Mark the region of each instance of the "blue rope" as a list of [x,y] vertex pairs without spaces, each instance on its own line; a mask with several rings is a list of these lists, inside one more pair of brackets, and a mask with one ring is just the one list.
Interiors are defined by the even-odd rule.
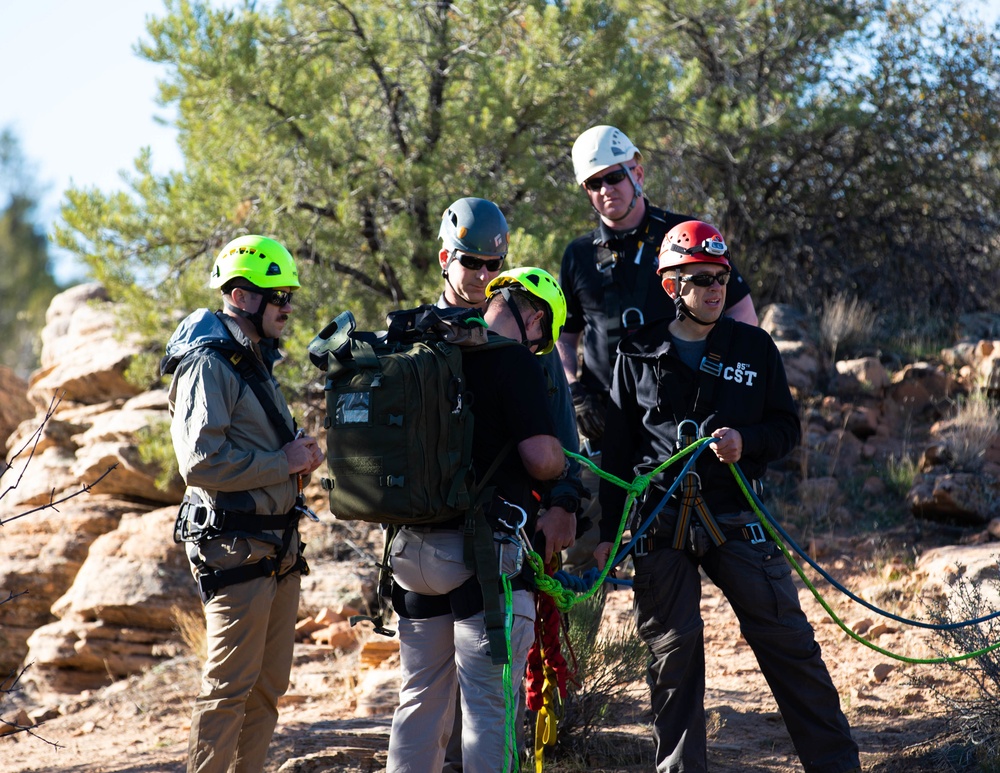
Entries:
[[767,510],[756,495],[739,466],[734,464],[732,467],[744,485],[752,501],[759,508],[760,513],[781,537],[786,544],[833,587],[851,599],[873,612],[894,621],[916,627],[940,631],[955,630],[960,628],[979,624],[1000,617],[1000,610],[975,619],[946,623],[932,623],[900,616],[879,608],[852,592],[834,578],[803,550]]
[[[853,601],[881,616],[899,623],[921,628],[939,631],[947,631],[980,624],[1000,617],[1000,610],[974,619],[945,623],[933,623],[900,616],[878,607],[852,592],[825,570],[802,549],[763,505],[739,466],[733,463],[730,467],[740,481],[745,494],[757,513],[759,519],[768,523],[789,547],[833,587]],[[699,456],[711,442],[703,443],[694,450],[668,490],[635,532],[628,543],[622,547],[611,565],[618,566],[628,555],[640,537],[648,530]],[[561,570],[552,576],[565,587],[577,593],[588,592],[599,579],[601,571],[594,568],[580,576]],[[606,583],[619,586],[632,586],[632,581],[615,579],[609,573],[605,579]],[[598,472],[597,466],[588,459],[577,457]]]

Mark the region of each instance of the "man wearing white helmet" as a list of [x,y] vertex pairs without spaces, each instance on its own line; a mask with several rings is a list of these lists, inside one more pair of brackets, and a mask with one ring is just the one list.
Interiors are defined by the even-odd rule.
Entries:
[[[594,444],[603,434],[605,408],[611,381],[611,369],[619,339],[644,323],[675,316],[674,307],[664,295],[653,290],[659,245],[669,228],[693,218],[652,207],[643,194],[644,171],[639,150],[625,134],[613,126],[593,126],[578,137],[572,151],[575,178],[599,216],[599,227],[573,241],[564,252],[559,278],[568,303],[567,326],[557,346],[573,393],[581,433]],[[735,319],[755,325],[758,319],[746,284],[735,270],[727,301],[727,314]],[[582,337],[582,367],[577,356]]]
[[[639,150],[623,132],[610,125],[597,125],[583,132],[573,144],[572,155],[575,177],[600,219],[597,228],[569,243],[563,255],[559,279],[567,301],[567,323],[557,345],[573,399],[579,431],[585,445],[595,455],[600,448],[618,341],[626,334],[649,322],[675,317],[675,309],[668,296],[656,290],[657,255],[665,234],[673,227],[693,218],[653,207],[644,195],[644,171]],[[737,320],[756,326],[757,318],[747,285],[734,267],[726,303],[726,313]],[[596,523],[600,518],[600,508],[594,496],[583,518]],[[593,539],[579,541],[578,550],[590,553]],[[597,483],[585,474],[585,482],[593,492]]]

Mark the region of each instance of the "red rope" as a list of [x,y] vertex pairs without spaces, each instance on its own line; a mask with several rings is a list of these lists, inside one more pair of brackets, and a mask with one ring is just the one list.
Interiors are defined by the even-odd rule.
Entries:
[[[564,699],[567,694],[567,683],[569,676],[569,669],[561,651],[560,638],[560,614],[551,596],[544,593],[538,593],[536,605],[535,639],[528,654],[526,681],[526,704],[528,709],[536,712],[541,710],[545,699],[545,688],[546,668],[554,675],[560,697]],[[550,576],[557,570],[559,558],[555,554],[552,560],[545,568],[546,573]]]

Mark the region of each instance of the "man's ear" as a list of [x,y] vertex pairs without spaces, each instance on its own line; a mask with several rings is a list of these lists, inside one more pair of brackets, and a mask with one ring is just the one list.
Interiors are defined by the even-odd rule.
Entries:
[[661,283],[664,290],[671,298],[675,299],[678,294],[677,292],[676,281],[673,275],[665,273],[661,277]]
[[439,262],[442,272],[446,271],[449,264],[449,253],[447,249],[442,248],[439,252]]
[[532,313],[525,328],[528,329],[537,329],[539,337],[543,332],[543,326],[545,315],[543,311],[539,310]]

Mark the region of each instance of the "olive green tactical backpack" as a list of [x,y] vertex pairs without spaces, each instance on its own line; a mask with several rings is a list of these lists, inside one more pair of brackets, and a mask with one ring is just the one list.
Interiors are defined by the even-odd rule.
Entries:
[[336,518],[394,525],[427,525],[465,517],[487,481],[476,483],[471,466],[473,418],[462,366],[462,347],[496,347],[514,344],[509,339],[487,340],[485,320],[477,309],[438,308],[429,305],[388,314],[388,331],[382,334],[355,332],[353,315],[346,311],[322,331],[309,346],[311,361],[326,372],[326,415],[328,476],[322,479],[323,488],[328,491],[331,512]]

